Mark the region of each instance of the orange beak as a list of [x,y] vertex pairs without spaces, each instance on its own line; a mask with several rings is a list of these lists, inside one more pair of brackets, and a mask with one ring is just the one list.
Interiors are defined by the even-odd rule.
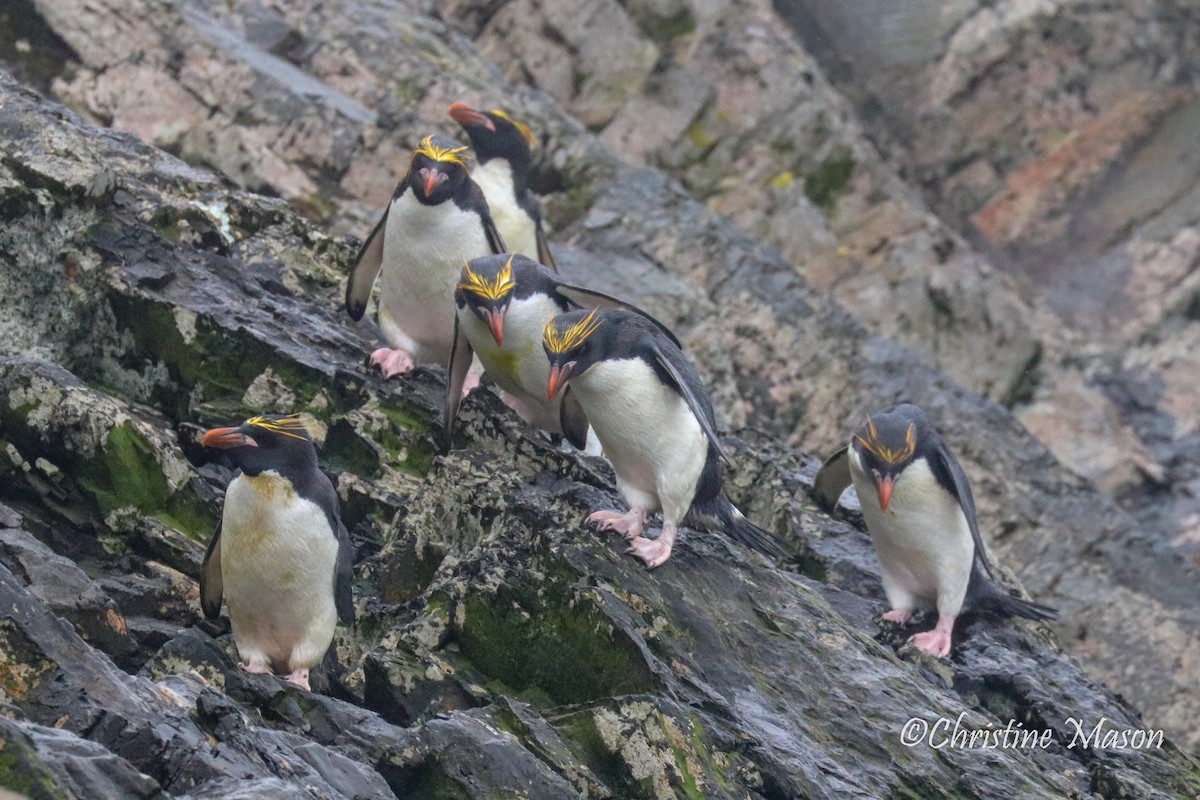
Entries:
[[499,348],[503,346],[503,334],[504,310],[499,311],[488,311],[486,320],[494,340]]
[[569,368],[564,368],[558,365],[552,365],[549,377],[547,399],[552,400],[566,382],[569,377],[570,372]]
[[206,432],[201,440],[201,444],[206,447],[222,449],[243,446],[258,447],[257,442],[252,438],[231,427],[212,429]]
[[430,169],[425,174],[425,182],[424,187],[425,197],[429,197],[437,184],[438,173],[436,170]]
[[491,119],[484,114],[461,102],[454,102],[449,109],[449,113],[452,118],[461,125],[468,127],[477,126],[485,127],[490,131],[495,132],[495,126]]
[[886,512],[894,486],[894,478],[891,476],[877,477],[875,481],[880,502],[881,510]]

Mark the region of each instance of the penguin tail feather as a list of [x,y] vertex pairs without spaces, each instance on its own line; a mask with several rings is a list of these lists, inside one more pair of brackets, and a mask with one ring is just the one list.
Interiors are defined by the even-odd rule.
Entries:
[[754,524],[726,499],[722,497],[724,532],[734,541],[776,559],[783,559],[789,554],[782,541],[774,534]]
[[1023,599],[1010,594],[1002,587],[986,579],[982,579],[978,590],[980,595],[977,601],[978,608],[989,612],[1012,617],[1021,617],[1037,621],[1048,621],[1057,619],[1058,611],[1052,607]]
[[995,606],[1003,613],[1013,616],[1017,616],[1037,621],[1049,621],[1057,619],[1059,613],[1055,608],[1009,595],[1005,593],[1000,593]]

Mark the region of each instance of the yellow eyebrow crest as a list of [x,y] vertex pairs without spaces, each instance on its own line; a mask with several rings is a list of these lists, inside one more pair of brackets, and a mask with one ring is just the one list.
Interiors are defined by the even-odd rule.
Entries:
[[435,161],[458,164],[464,168],[468,167],[465,153],[468,149],[467,145],[453,148],[444,148],[433,144],[433,136],[429,135],[422,139],[418,147],[413,153],[414,157],[418,155],[423,155]]
[[504,266],[493,280],[480,275],[472,270],[468,262],[465,267],[467,276],[466,281],[458,283],[455,287],[472,293],[484,299],[495,301],[501,300],[515,288],[515,280],[512,275],[512,261],[516,254],[511,254]]
[[305,420],[298,414],[291,414],[277,419],[270,419],[260,416],[256,416],[247,420],[246,424],[288,437],[309,441],[308,430]]
[[855,439],[861,444],[863,448],[872,453],[886,463],[895,464],[903,461],[914,455],[916,443],[914,423],[910,422],[907,428],[905,438],[905,446],[898,448],[889,448],[881,442],[872,420],[868,418],[866,423],[867,431],[867,438],[855,433]]
[[600,320],[595,318],[599,309],[594,309],[588,315],[566,330],[560,333],[553,319],[549,320],[544,330],[543,339],[544,345],[550,352],[560,354],[576,347],[589,337],[600,325]]
[[499,109],[492,109],[489,113],[493,114],[502,118],[514,125],[525,140],[527,144],[532,145],[534,140],[533,134],[530,128],[523,123],[513,118],[503,110]]

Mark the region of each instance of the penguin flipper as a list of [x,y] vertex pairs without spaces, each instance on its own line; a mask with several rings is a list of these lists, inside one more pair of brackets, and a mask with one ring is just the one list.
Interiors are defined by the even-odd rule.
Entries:
[[450,451],[452,443],[454,425],[462,397],[462,390],[473,360],[473,350],[468,339],[459,324],[457,314],[455,314],[453,343],[449,363],[447,367],[448,376],[447,389],[443,410],[443,454]]
[[621,308],[637,314],[650,321],[678,347],[683,348],[673,332],[662,323],[647,312],[633,305],[614,296],[588,288],[556,281],[555,292],[569,303],[581,308]]
[[929,459],[930,467],[939,485],[956,497],[966,518],[974,541],[976,556],[989,577],[996,578],[986,554],[978,525],[975,505],[972,492],[964,471],[956,459],[943,442],[939,442]]
[[355,621],[352,584],[353,578],[354,547],[348,532],[344,525],[339,519],[337,525],[338,548],[334,581],[334,596],[336,609],[339,620],[347,625]]
[[200,599],[202,611],[207,619],[215,619],[219,616],[223,598],[223,577],[222,573],[220,540],[222,529],[222,524],[219,520],[206,550],[200,573]]
[[361,319],[365,310],[375,282],[382,268],[386,222],[388,218],[388,210],[383,215],[359,251],[355,265],[347,283],[345,302],[346,311],[353,320]]
[[501,236],[490,214],[483,210],[481,216],[485,234],[493,255],[505,253],[507,249]]
[[816,474],[813,489],[813,495],[819,508],[829,514],[835,509],[841,495],[852,483],[849,458],[848,446],[840,449],[825,460]]
[[718,456],[723,460],[728,461],[712,423],[711,411],[701,402],[685,377],[667,355],[662,351],[657,342],[653,342],[651,346],[655,353],[657,362],[666,372],[675,384],[694,415]]
[[552,270],[556,273],[559,271],[556,262],[550,249],[542,226],[539,220],[535,222],[535,230],[538,261]]
[[582,407],[571,391],[569,384],[564,391],[560,408],[560,424],[564,435],[575,448],[581,451],[586,450],[588,429],[590,424]]

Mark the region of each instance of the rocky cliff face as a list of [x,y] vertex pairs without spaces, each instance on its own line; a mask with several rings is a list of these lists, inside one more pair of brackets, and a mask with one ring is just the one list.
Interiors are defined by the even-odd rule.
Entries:
[[[95,116],[289,201],[263,199],[125,135],[90,125],[6,79],[0,109],[4,363],[0,366],[3,532],[6,734],[24,793],[129,796],[284,796],[306,785],[318,796],[660,796],[763,797],[1071,795],[1190,797],[1197,789],[1195,764],[1172,747],[1149,753],[1069,749],[1069,718],[1194,732],[1195,605],[1185,568],[1088,483],[1066,471],[1002,409],[959,389],[927,363],[876,337],[812,288],[778,252],[746,237],[658,170],[626,164],[543,93],[512,89],[467,39],[424,12],[397,4],[293,6],[287,13],[254,4],[207,6],[43,2],[24,19],[31,37],[75,54],[76,64],[22,62],[25,81],[53,90]],[[376,331],[340,317],[337,298],[352,247],[323,231],[364,230],[416,134],[447,125],[443,110],[454,99],[495,101],[497,94],[549,136],[539,172],[568,274],[643,301],[682,333],[729,427],[760,429],[736,453],[731,492],[748,514],[789,538],[796,560],[771,566],[714,538],[689,536],[669,566],[649,575],[578,524],[590,508],[614,501],[610,476],[601,464],[554,451],[484,392],[466,401],[461,449],[439,458],[433,445],[443,377],[435,369],[385,386],[361,367]],[[1098,673],[1153,710],[1145,723],[1031,629],[976,625],[948,668],[873,639],[881,596],[867,538],[856,528],[812,512],[806,491],[814,463],[782,442],[827,449],[867,410],[902,397],[926,405],[969,466],[991,540],[1039,599],[1064,608],[1059,635]],[[327,698],[305,695],[234,669],[221,628],[199,623],[193,578],[228,474],[203,460],[197,432],[255,411],[311,409],[326,427],[321,460],[336,480],[358,547],[359,626],[340,635]],[[1043,753],[937,751],[898,743],[905,720],[964,712],[972,726],[1000,719],[1053,730],[1058,743]],[[620,118],[598,99],[579,115],[595,128]],[[316,227],[293,213],[291,205],[327,221]],[[794,190],[804,192],[822,182],[806,172]],[[480,12],[476,33],[502,17]]]

